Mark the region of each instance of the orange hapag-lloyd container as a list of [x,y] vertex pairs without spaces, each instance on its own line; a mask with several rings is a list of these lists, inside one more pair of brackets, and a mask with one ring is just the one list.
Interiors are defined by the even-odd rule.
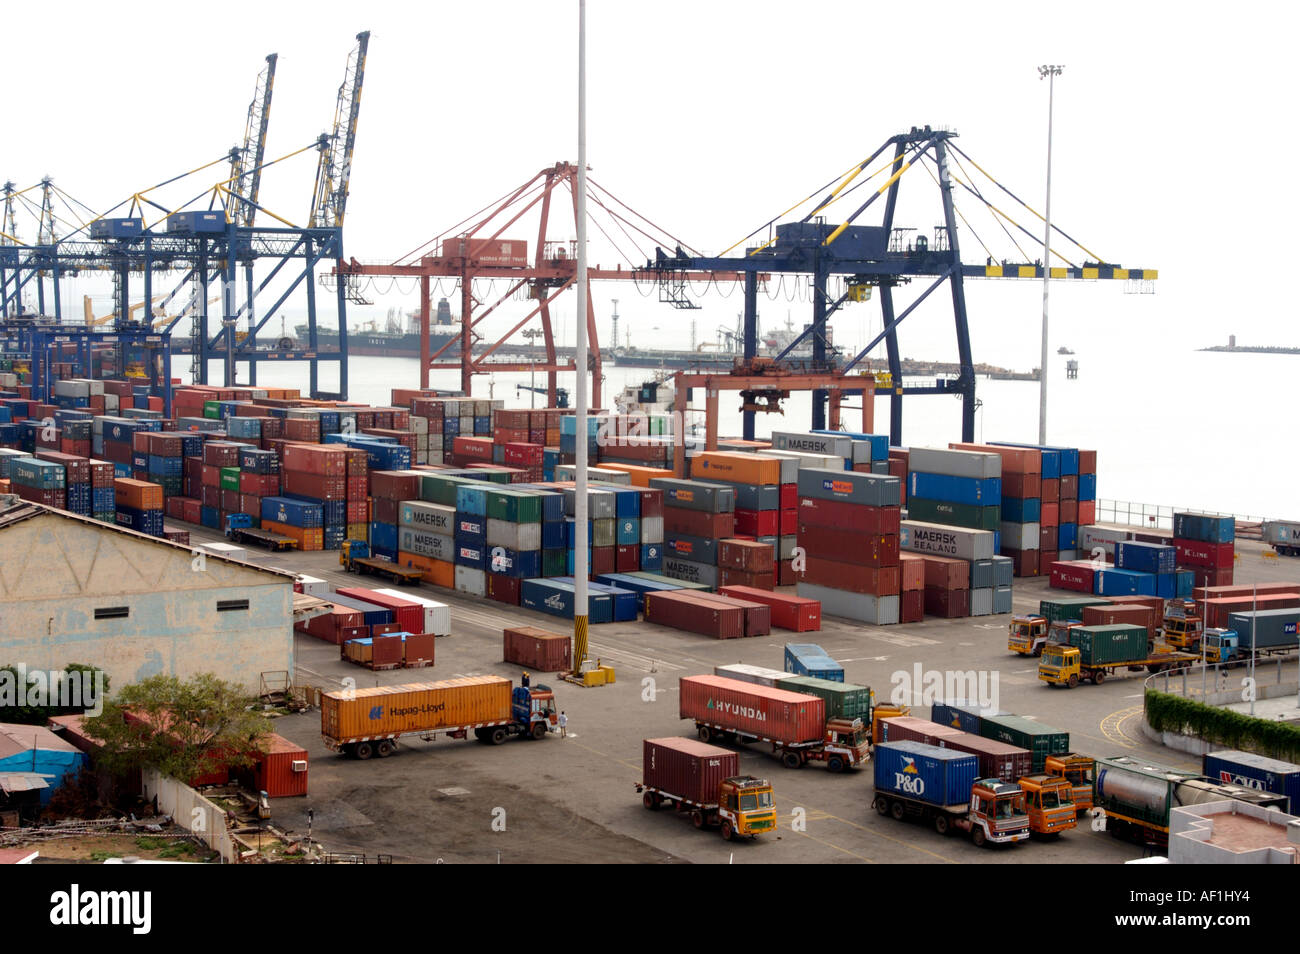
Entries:
[[691,459],[691,476],[695,478],[721,480],[753,485],[780,485],[780,459],[742,452],[733,453],[714,451],[699,452]]
[[438,731],[467,727],[479,727],[509,722],[511,715],[511,681],[497,676],[475,676],[432,682],[324,693],[321,700],[321,732],[327,744],[335,745],[378,738],[390,738],[406,733]]

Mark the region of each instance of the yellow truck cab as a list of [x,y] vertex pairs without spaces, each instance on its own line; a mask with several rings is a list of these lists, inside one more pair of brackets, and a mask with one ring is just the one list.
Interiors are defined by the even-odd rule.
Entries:
[[1181,649],[1192,651],[1198,650],[1200,641],[1203,635],[1203,620],[1196,616],[1174,616],[1166,615],[1163,620],[1162,628],[1165,641],[1171,646]]
[[1021,777],[1017,782],[1025,795],[1025,806],[1029,820],[1030,829],[1034,834],[1056,835],[1065,830],[1075,828],[1077,823],[1072,785],[1063,777],[1047,774],[1035,774]]
[[767,780],[751,776],[739,776],[725,779],[720,785],[718,814],[721,824],[723,838],[729,840],[733,834],[748,836],[775,830],[776,824],[773,790]]
[[1081,669],[1080,653],[1077,648],[1066,645],[1053,645],[1045,649],[1040,660],[1038,674],[1040,679],[1052,685],[1064,684],[1073,687],[1079,683]]
[[1039,655],[1045,642],[1048,630],[1048,621],[1042,616],[1015,616],[1009,625],[1008,650],[1023,655]]
[[1073,753],[1057,755],[1047,755],[1044,766],[1046,774],[1063,778],[1071,785],[1073,792],[1073,803],[1076,814],[1087,812],[1093,807],[1093,791],[1095,771],[1095,760],[1090,757]]

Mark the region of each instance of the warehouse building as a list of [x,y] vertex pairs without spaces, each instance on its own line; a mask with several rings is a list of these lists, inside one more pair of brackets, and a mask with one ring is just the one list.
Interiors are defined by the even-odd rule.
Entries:
[[24,665],[28,673],[41,670],[56,672],[75,662],[105,669],[113,689],[161,673],[184,679],[205,671],[257,693],[264,673],[293,673],[293,576],[181,545],[58,510],[0,497],[0,665]]

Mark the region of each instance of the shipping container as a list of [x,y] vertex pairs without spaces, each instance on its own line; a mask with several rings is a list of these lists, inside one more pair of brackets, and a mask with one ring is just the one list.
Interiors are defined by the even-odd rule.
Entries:
[[843,667],[826,653],[818,644],[786,643],[784,651],[784,668],[786,672],[802,676],[809,676],[841,683],[845,681]]
[[448,605],[408,591],[385,588],[372,590],[375,594],[389,598],[415,604],[422,609],[422,622],[420,628],[411,628],[410,632],[444,636],[451,635],[451,611]]
[[826,726],[825,703],[819,697],[740,682],[722,677],[702,675],[680,678],[679,713],[681,719],[693,719],[698,723],[785,745],[805,744],[823,741]]
[[979,777],[979,761],[975,756],[952,750],[910,741],[879,743],[874,749],[874,777],[876,790],[896,793],[935,806],[958,810],[967,806],[974,783]]
[[896,595],[878,595],[858,593],[807,582],[803,579],[798,579],[796,591],[800,597],[819,601],[823,616],[839,617],[877,625],[892,625],[900,622],[900,597]]
[[1229,629],[1238,633],[1240,649],[1245,650],[1257,649],[1261,651],[1294,648],[1297,644],[1297,624],[1300,619],[1300,610],[1285,608],[1234,613],[1228,616]]
[[1148,654],[1148,633],[1146,627],[1128,624],[1111,624],[1107,625],[1090,625],[1071,628],[1068,633],[1070,645],[1079,649],[1081,664],[1085,666],[1101,666],[1145,659]]
[[545,672],[563,672],[572,669],[571,637],[532,627],[509,627],[503,631],[503,658],[505,662],[514,663],[530,669]]
[[797,485],[800,498],[833,501],[876,507],[891,507],[899,498],[899,481],[896,477],[814,468],[799,470]]
[[1223,750],[1204,754],[1202,774],[1215,781],[1287,797],[1290,805],[1281,810],[1294,815],[1300,808],[1300,765],[1270,758],[1253,753],[1230,750]]
[[708,599],[707,595],[683,591],[646,592],[644,599],[644,613],[646,621],[717,638],[742,638],[745,634],[745,609],[739,606],[723,605]]
[[1147,633],[1148,640],[1154,640],[1163,622],[1162,613],[1151,607],[1137,604],[1123,604],[1097,605],[1083,607],[1078,618],[1087,626],[1102,626],[1119,624],[1140,625]]
[[393,737],[404,733],[437,731],[462,727],[479,727],[507,722],[511,715],[511,681],[497,676],[474,676],[441,681],[323,693],[321,699],[321,724],[323,738],[333,747],[352,742]]
[[686,738],[661,738],[643,740],[643,785],[677,796],[692,804],[708,807],[718,804],[722,781],[740,776],[739,754],[709,744]]
[[[739,607],[744,611],[744,636],[749,637],[767,635],[771,633],[771,609],[767,604],[706,592],[694,593],[695,599],[712,601],[720,605]],[[635,612],[632,613],[631,619],[635,619]]]
[[1109,605],[1109,600],[1097,598],[1085,597],[1074,598],[1066,597],[1055,597],[1051,600],[1040,600],[1038,614],[1050,622],[1068,619],[1082,619],[1081,613],[1085,607]]
[[743,586],[725,586],[719,591],[724,595],[768,605],[771,609],[771,620],[773,626],[798,632],[809,632],[821,630],[821,607],[818,601],[788,594],[784,594]]
[[[772,688],[780,688],[782,680],[790,678],[789,674],[783,671],[745,664],[738,664],[718,665],[714,667],[714,675],[743,682],[766,686]],[[789,691],[801,691],[793,689]]]
[[966,560],[986,559],[994,557],[994,534],[989,531],[954,527],[938,524],[907,520],[900,523],[900,546],[902,550]]
[[979,772],[981,778],[995,778],[1013,783],[1023,776],[1032,774],[1032,754],[1027,750],[945,725],[913,717],[894,717],[881,720],[883,742],[913,741],[974,755],[979,761]]
[[826,500],[803,498],[797,500],[798,521],[801,528],[805,526],[830,528],[867,534],[896,534],[900,533],[901,509],[896,502],[889,506],[872,507],[835,500]]
[[[827,719],[861,719],[866,726],[870,726],[872,717],[872,690],[868,687],[815,677],[778,672],[775,686],[793,692],[815,695],[825,702]],[[715,675],[728,675],[715,669]]]
[[982,716],[979,731],[980,735],[1029,750],[1033,755],[1033,772],[1043,772],[1046,756],[1069,752],[1069,733],[1019,716],[1011,715]]

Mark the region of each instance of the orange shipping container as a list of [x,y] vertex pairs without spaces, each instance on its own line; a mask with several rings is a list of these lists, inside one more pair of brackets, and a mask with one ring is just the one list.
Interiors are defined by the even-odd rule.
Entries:
[[654,477],[673,477],[672,470],[601,461],[600,465],[601,469],[624,472],[628,473],[631,478],[631,486],[645,488],[649,488],[649,481]]
[[410,732],[425,732],[464,727],[476,727],[507,722],[511,713],[511,680],[495,676],[477,676],[432,682],[325,693],[321,701],[321,732],[327,743],[339,744],[370,739],[391,737]]
[[450,589],[455,589],[455,565],[449,562],[436,559],[399,550],[397,561],[399,565],[423,570],[422,581],[438,586]]
[[764,457],[757,454],[740,452],[734,453],[712,451],[698,453],[692,458],[691,476],[696,478],[721,480],[753,485],[780,485],[780,459]]
[[296,527],[273,521],[262,520],[262,529],[289,537],[296,541],[300,550],[305,551],[318,551],[323,550],[323,530],[319,528],[309,529]]
[[165,509],[163,488],[158,484],[126,478],[116,478],[114,482],[115,496],[115,503],[120,506],[125,506],[144,511]]

